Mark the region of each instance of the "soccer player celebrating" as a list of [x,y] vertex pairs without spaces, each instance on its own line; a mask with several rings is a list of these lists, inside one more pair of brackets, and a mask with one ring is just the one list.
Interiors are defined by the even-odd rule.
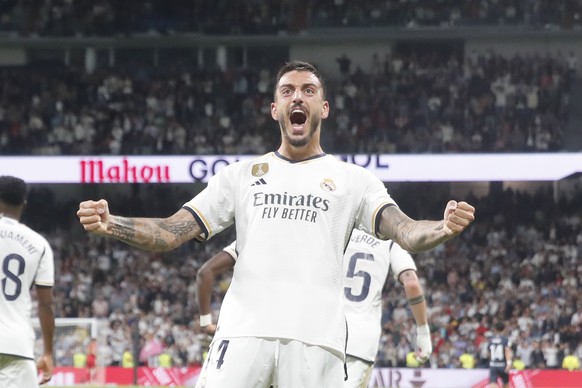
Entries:
[[344,162],[323,152],[320,142],[322,120],[328,117],[330,109],[322,76],[314,66],[304,62],[294,61],[284,65],[278,73],[270,115],[280,124],[281,144],[277,151],[226,166],[210,179],[206,188],[167,218],[131,218],[110,214],[106,199],[81,201],[77,214],[85,230],[104,236],[113,237],[142,249],[161,251],[171,250],[194,238],[204,241],[235,223],[238,257],[231,285],[222,303],[220,328],[216,332],[203,387],[267,387],[271,384],[292,387],[304,386],[337,388],[343,384],[346,335],[342,289],[342,263],[343,251],[354,227],[384,240],[391,239],[410,252],[428,250],[460,234],[474,219],[475,208],[465,202],[448,201],[443,219],[436,221],[415,221],[401,211],[378,178],[362,167]]

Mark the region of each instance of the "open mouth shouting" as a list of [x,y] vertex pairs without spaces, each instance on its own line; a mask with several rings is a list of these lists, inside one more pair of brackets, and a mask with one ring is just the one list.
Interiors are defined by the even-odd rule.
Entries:
[[302,107],[295,106],[291,110],[290,116],[289,116],[292,129],[295,134],[299,133],[303,131],[307,120],[307,114]]

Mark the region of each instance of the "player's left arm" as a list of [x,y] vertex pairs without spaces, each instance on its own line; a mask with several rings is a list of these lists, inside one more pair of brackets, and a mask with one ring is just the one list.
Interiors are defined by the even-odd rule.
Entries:
[[53,354],[53,342],[55,326],[55,321],[53,295],[53,289],[49,286],[43,286],[37,285],[36,290],[38,301],[38,312],[43,342],[43,354],[37,359],[37,367],[42,373],[42,378],[40,384],[47,383],[52,377],[54,367]]
[[409,269],[400,273],[398,279],[404,288],[408,303],[416,323],[417,337],[417,349],[415,349],[415,356],[418,361],[422,363],[426,362],[432,352],[432,343],[430,335],[430,329],[428,324],[427,311],[427,307],[422,287],[417,276],[416,271]]
[[458,202],[451,199],[445,208],[443,220],[437,221],[419,220],[421,221],[414,220],[408,216],[396,206],[387,206],[383,211],[380,217],[379,228],[377,233],[380,238],[393,240],[406,250],[410,252],[419,252],[431,249],[463,232],[475,219],[475,208],[466,202]]
[[216,327],[212,322],[211,309],[211,301],[214,284],[217,276],[232,269],[236,262],[233,256],[225,250],[221,250],[202,265],[198,271],[196,277],[197,297],[199,306],[200,320],[200,327],[209,334],[214,334]]

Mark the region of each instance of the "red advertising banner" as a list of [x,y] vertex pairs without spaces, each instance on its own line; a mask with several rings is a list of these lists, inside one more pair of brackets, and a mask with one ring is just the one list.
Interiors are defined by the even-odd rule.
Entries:
[[[86,368],[61,367],[57,367],[54,372],[53,377],[47,386],[70,386],[87,384],[88,385],[105,385],[114,387],[120,385],[134,385],[134,372],[133,368],[112,367],[98,368],[92,371]],[[172,387],[179,386],[194,387],[200,372],[200,367],[174,368],[160,368],[139,367],[137,370],[137,385],[142,386],[149,386]]]
[[[382,388],[386,387],[401,388],[487,388],[489,373],[488,369],[439,369],[421,368],[417,369],[409,368],[375,368],[372,373],[368,388]],[[52,380],[46,386],[105,385],[113,387],[123,385],[134,385],[134,370],[130,368],[113,367],[99,368],[90,372],[87,368],[59,367],[55,369]],[[582,387],[582,371],[550,370],[524,370],[522,371],[512,371],[510,375],[510,388],[577,388]],[[200,372],[200,367],[176,368],[158,368],[138,367],[137,372],[137,385],[155,387],[194,387]]]

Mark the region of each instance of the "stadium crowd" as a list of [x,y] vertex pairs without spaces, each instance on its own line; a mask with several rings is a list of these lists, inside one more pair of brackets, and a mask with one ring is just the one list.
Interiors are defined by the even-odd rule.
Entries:
[[582,1],[575,0],[556,3],[551,0],[468,0],[461,2],[453,0],[427,1],[383,1],[379,0],[354,2],[343,0],[297,1],[252,0],[241,3],[235,3],[224,0],[211,2],[198,0],[183,2],[170,2],[161,0],[127,1],[101,0],[97,1],[75,0],[5,0],[0,5],[0,31],[16,36],[105,36],[141,33],[167,34],[184,33],[227,34],[270,34],[291,33],[322,27],[435,27],[448,28],[460,26],[524,26],[534,28],[553,28],[568,29],[581,28]]
[[[559,368],[564,355],[573,354],[582,359],[582,304],[577,296],[582,270],[580,262],[582,241],[581,223],[582,195],[562,196],[556,203],[550,190],[543,189],[533,194],[509,190],[493,192],[485,197],[468,198],[479,210],[479,222],[459,238],[434,251],[415,255],[421,280],[427,295],[434,348],[430,366],[446,368],[461,367],[460,356],[469,353],[475,361],[473,367],[485,367],[485,339],[494,320],[502,319],[508,323],[517,358],[528,368]],[[140,354],[138,362],[144,365],[158,365],[160,354],[171,355],[173,365],[193,365],[201,361],[209,339],[198,327],[194,280],[201,264],[233,239],[232,232],[227,231],[204,243],[192,243],[171,254],[153,254],[134,250],[123,244],[80,234],[75,239],[71,231],[78,227],[72,219],[63,218],[60,224],[51,224],[47,231],[55,251],[58,281],[55,287],[58,317],[97,317],[108,321],[98,356],[100,365],[121,365],[123,353],[133,347],[133,330],[138,330]],[[406,354],[410,351],[415,333],[413,319],[407,306],[401,285],[388,281],[384,294],[383,332],[378,360],[379,366],[406,366]],[[411,185],[400,188],[393,194],[402,207],[416,217],[430,217],[443,199],[430,190]],[[187,195],[182,188],[168,186],[144,191],[131,198],[115,198],[119,208],[145,211],[147,204],[158,202],[155,198],[165,197],[166,206],[183,201]],[[56,340],[57,362],[61,365],[72,365],[74,353],[86,345],[73,338]],[[226,276],[217,282],[213,306],[216,316],[230,278]],[[65,207],[45,195],[41,206],[55,211],[72,212]],[[27,222],[42,224],[43,212],[29,211]],[[156,212],[169,214],[166,208],[158,208]],[[41,205],[32,203],[33,209]]]
[[[173,65],[154,67],[99,68],[93,75],[75,67],[56,66],[0,68],[0,153],[6,155],[65,155],[238,154],[261,154],[278,146],[278,135],[269,113],[274,81],[267,68],[199,69],[187,66],[177,60]],[[332,104],[331,117],[324,125],[323,144],[328,153],[548,152],[561,150],[563,132],[569,116],[570,99],[578,60],[573,53],[519,53],[509,57],[488,50],[480,53],[469,53],[464,61],[452,55],[444,57],[429,52],[424,55],[393,53],[381,58],[375,54],[370,69],[351,68],[349,56],[339,78],[329,80],[328,98]]]

